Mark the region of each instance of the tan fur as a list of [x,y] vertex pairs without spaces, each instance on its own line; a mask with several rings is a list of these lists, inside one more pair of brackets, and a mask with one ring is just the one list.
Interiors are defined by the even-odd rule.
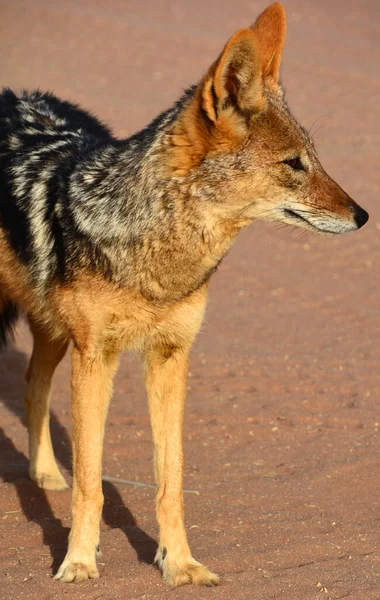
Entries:
[[34,344],[33,352],[26,375],[27,385],[25,396],[25,404],[29,437],[29,454],[30,460],[29,475],[41,488],[56,490],[66,489],[67,485],[56,464],[50,436],[49,421],[49,411],[51,384],[52,377],[55,369],[67,350],[68,342],[64,340],[54,340],[35,324],[30,322],[31,331],[33,332]]
[[0,277],[0,284],[1,294],[6,294],[8,298],[11,298],[23,305],[28,306],[33,297],[28,288],[28,279],[27,270],[20,262],[12,249],[6,238],[5,232],[0,227],[0,254],[1,258]]
[[[105,420],[112,387],[112,376],[116,367],[116,358],[122,348],[128,347],[137,349],[144,354],[145,373],[155,448],[156,479],[159,491],[157,497],[157,516],[161,533],[160,548],[166,547],[170,560],[163,563],[164,578],[174,586],[201,578],[188,548],[183,522],[182,495],[183,458],[180,450],[182,443],[182,421],[186,386],[187,354],[201,322],[206,298],[206,286],[175,306],[157,308],[138,295],[118,293],[102,283],[87,277],[75,286],[56,292],[60,299],[60,318],[67,323],[74,342],[72,392],[74,466],[75,478],[73,496],[73,524],[67,556],[57,575],[67,581],[83,579],[86,574],[91,577],[97,576],[94,548],[98,543],[98,524],[103,503],[100,488],[101,466],[101,452]],[[217,582],[215,577],[199,565],[204,583]],[[94,389],[97,399],[94,405]]]
[[[161,532],[160,549],[166,547],[170,561],[157,556],[163,570],[165,580],[172,585],[191,583],[215,584],[219,579],[192,558],[187,542],[183,521],[182,480],[183,476],[182,425],[186,386],[187,355],[201,322],[207,295],[207,285],[174,306],[155,306],[136,293],[120,290],[94,276],[84,274],[74,285],[66,287],[57,286],[52,290],[38,325],[29,317],[34,340],[34,348],[27,375],[26,405],[30,448],[30,476],[41,488],[57,490],[67,487],[54,459],[49,430],[49,407],[51,380],[54,370],[66,351],[68,338],[73,339],[72,365],[73,466],[74,470],[73,507],[73,522],[67,555],[56,577],[66,581],[77,581],[98,576],[94,549],[99,543],[99,523],[103,501],[101,490],[101,459],[104,428],[108,405],[112,390],[112,378],[117,365],[117,355],[126,347],[137,350],[144,355],[144,365],[155,449],[155,473],[159,492],[157,496],[157,517]],[[36,305],[27,301],[28,289],[27,285],[17,297],[32,313]],[[10,295],[14,287],[2,285]],[[13,266],[14,258],[9,255],[7,263]],[[66,331],[66,336],[60,337],[62,329]],[[40,325],[44,318],[45,328]]]

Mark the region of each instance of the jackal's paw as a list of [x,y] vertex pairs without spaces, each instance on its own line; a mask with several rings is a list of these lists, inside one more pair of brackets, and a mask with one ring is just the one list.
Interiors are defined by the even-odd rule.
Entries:
[[60,472],[53,474],[44,473],[38,472],[30,472],[30,477],[37,485],[39,487],[44,489],[60,491],[69,488],[64,478]]
[[82,563],[74,563],[69,561],[65,559],[54,578],[54,579],[59,580],[70,583],[71,582],[80,582],[89,579],[99,578],[99,573],[97,568],[95,564],[91,565],[86,565]]
[[175,586],[173,587],[189,584],[212,586],[216,586],[221,582],[218,576],[210,571],[203,565],[191,558],[188,562],[183,565],[171,562],[170,561],[165,548],[162,550],[164,551],[158,550],[155,558],[155,563],[159,566],[162,571],[164,580],[170,585]]

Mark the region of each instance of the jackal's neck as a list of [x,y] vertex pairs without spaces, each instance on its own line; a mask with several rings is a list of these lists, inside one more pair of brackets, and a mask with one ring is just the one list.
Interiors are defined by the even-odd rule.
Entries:
[[170,302],[175,301],[190,294],[207,282],[231,246],[239,230],[234,223],[222,218],[214,211],[214,207],[195,197],[187,190],[187,195],[182,188],[183,182],[176,181],[169,184],[157,211],[156,218],[143,242],[141,252],[136,252],[134,265],[139,276],[140,288],[146,296]]
[[196,186],[186,178],[167,177],[161,168],[162,158],[157,154],[145,155],[138,163],[123,150],[108,150],[108,165],[105,171],[105,157],[100,171],[108,173],[96,182],[96,171],[92,166],[76,176],[78,181],[74,185],[78,202],[72,201],[72,208],[77,227],[105,258],[107,266],[106,276],[118,284],[138,290],[147,298],[161,302],[172,302],[190,294],[207,281],[231,245],[239,229],[235,223],[220,215],[214,202],[198,194]]
[[93,243],[106,259],[108,277],[119,284],[137,290],[152,300],[172,302],[190,294],[207,281],[232,244],[241,226],[229,217],[223,214],[210,189],[206,190],[191,173],[184,176],[173,174],[169,162],[168,127],[181,107],[175,106],[172,112],[168,111],[140,133],[125,141],[107,145],[95,152],[73,175],[71,185],[71,208],[78,230]]

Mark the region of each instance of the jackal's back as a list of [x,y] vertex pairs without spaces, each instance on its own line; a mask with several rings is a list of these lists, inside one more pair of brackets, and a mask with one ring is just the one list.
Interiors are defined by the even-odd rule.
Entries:
[[109,130],[95,118],[71,103],[63,101],[48,93],[34,92],[17,95],[6,88],[0,95],[0,225],[13,249],[21,262],[27,265],[36,282],[42,283],[59,268],[64,269],[65,253],[70,246],[70,240],[63,240],[70,229],[67,225],[68,216],[65,212],[65,198],[67,194],[68,176],[77,164],[97,148],[101,147],[113,140]]

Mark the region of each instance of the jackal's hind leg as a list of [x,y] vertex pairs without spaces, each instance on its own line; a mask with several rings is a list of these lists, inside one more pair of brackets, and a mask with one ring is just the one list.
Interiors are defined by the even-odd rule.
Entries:
[[33,352],[26,375],[27,383],[25,402],[29,439],[29,451],[30,459],[29,474],[32,480],[41,488],[53,490],[62,490],[68,487],[56,463],[52,446],[49,423],[49,408],[52,376],[56,367],[62,359],[69,343],[65,340],[52,340],[49,334],[31,322],[30,325],[34,340]]

